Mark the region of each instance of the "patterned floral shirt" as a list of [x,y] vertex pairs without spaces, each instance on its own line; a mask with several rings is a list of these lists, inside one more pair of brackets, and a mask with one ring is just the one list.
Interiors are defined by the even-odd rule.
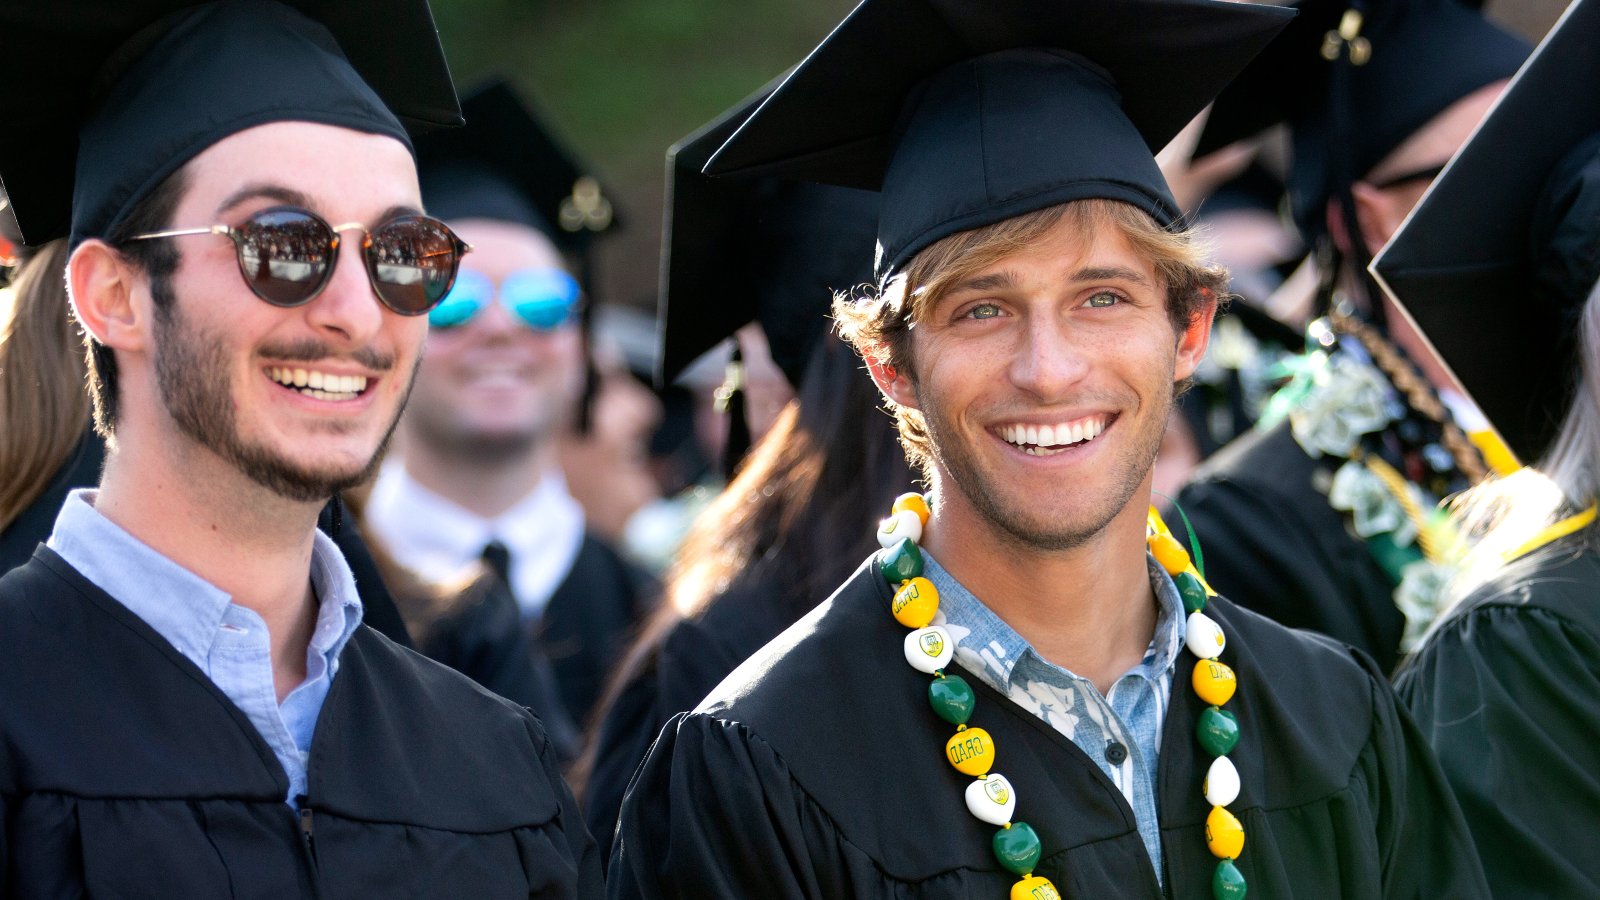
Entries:
[[1107,695],[1102,695],[1090,680],[1044,660],[1029,643],[925,552],[925,574],[939,590],[942,622],[957,642],[956,659],[983,681],[1067,737],[1096,764],[1128,801],[1158,878],[1164,884],[1156,794],[1157,760],[1177,657],[1183,645],[1185,619],[1180,597],[1172,580],[1153,558],[1146,558],[1158,608],[1157,624],[1143,659],[1115,682]]

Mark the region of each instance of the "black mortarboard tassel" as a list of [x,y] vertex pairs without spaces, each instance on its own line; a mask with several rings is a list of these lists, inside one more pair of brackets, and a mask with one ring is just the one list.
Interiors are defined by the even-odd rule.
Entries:
[[706,169],[709,174],[774,174],[884,192],[876,274],[884,280],[918,251],[941,238],[1070,200],[1103,197],[1134,203],[1168,226],[1179,214],[1153,157],[1291,17],[1293,12],[1269,6],[1195,0],[864,0],[812,53],[715,155]]
[[668,150],[668,192],[663,237],[660,313],[660,382],[668,383],[696,359],[749,322],[758,321],[766,333],[773,358],[792,386],[798,387],[813,346],[826,331],[826,320],[835,291],[847,291],[870,280],[879,196],[874,192],[766,177],[710,178],[701,171],[710,156],[771,91],[771,84]]
[[1600,274],[1600,53],[1600,2],[1578,0],[1549,34],[1486,119],[1372,265],[1376,273],[1513,450],[1525,463],[1537,460],[1548,447],[1571,400],[1577,365],[1574,319]]
[[0,171],[24,238],[33,245],[71,233],[75,241],[106,234],[143,197],[200,151],[234,133],[269,121],[311,121],[407,139],[406,129],[460,124],[459,108],[425,0],[393,0],[379,7],[351,0],[281,3],[264,0],[234,0],[202,5],[176,0],[127,0],[115,4],[74,0],[37,4],[9,3],[0,8],[0,31],[7,43],[0,57],[0,82],[28,86],[8,97],[6,127],[0,130]]

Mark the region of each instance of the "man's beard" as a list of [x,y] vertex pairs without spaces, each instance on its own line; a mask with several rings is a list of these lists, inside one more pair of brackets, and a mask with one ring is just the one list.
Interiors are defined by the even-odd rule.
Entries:
[[[164,405],[182,433],[233,465],[240,473],[284,499],[301,502],[324,501],[339,492],[368,481],[374,473],[395,430],[404,397],[371,458],[362,467],[345,471],[309,469],[281,456],[268,447],[245,439],[238,430],[228,358],[221,341],[188,323],[178,310],[169,285],[152,285],[153,293],[165,290],[168,296],[156,298],[154,357],[158,388]],[[312,361],[336,355],[312,340],[277,349],[272,356],[281,362]],[[394,369],[395,361],[369,350],[356,354],[363,364],[379,372]]]
[[[1058,516],[1028,516],[1032,498],[1016,498],[1008,502],[1002,485],[995,484],[996,474],[985,470],[977,455],[935,411],[940,406],[917,385],[917,403],[923,414],[935,464],[944,476],[939,483],[949,482],[973,510],[1005,541],[1023,550],[1057,552],[1082,546],[1104,532],[1117,515],[1122,513],[1153,467],[1172,404],[1170,400],[1163,411],[1152,411],[1146,422],[1158,423],[1151,434],[1134,435],[1134,444],[1121,457],[1099,463],[1115,471],[1110,491],[1097,496],[1085,492],[1071,499],[1073,508]],[[1115,423],[1125,428],[1137,427],[1130,416],[1122,416]]]

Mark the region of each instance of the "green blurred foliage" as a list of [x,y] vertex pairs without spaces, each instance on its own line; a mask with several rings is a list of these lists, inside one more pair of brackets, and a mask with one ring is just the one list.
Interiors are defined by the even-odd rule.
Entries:
[[626,231],[601,246],[599,293],[604,300],[647,306],[654,304],[666,148],[799,61],[854,6],[851,0],[576,0],[432,0],[435,17],[458,88],[464,92],[483,79],[497,75],[509,77],[558,134],[599,176],[624,218]]

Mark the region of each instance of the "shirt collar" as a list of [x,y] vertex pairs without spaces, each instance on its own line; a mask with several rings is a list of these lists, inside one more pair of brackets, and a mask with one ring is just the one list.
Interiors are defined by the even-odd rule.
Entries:
[[382,465],[367,504],[364,524],[397,560],[429,581],[442,582],[458,576],[464,567],[478,561],[485,546],[494,539],[506,546],[512,560],[511,587],[525,615],[537,614],[574,566],[584,536],[585,524],[582,507],[571,495],[559,470],[547,471],[533,491],[501,515],[491,519],[479,516],[418,483],[397,458]]
[[[924,551],[924,574],[939,590],[941,621],[957,644],[957,654],[963,663],[1002,693],[1009,693],[1012,676],[1018,663],[1024,656],[1031,655],[1044,665],[1058,669],[1071,679],[1084,680],[1080,676],[1043,659],[1026,640],[943,568],[928,552]],[[1140,674],[1153,681],[1171,671],[1183,646],[1185,618],[1179,593],[1171,578],[1155,560],[1147,554],[1147,568],[1158,608],[1157,622],[1143,660],[1126,674]]]
[[[150,547],[100,513],[93,506],[97,490],[83,488],[69,493],[46,544],[71,566],[135,614],[188,658],[200,661],[208,657],[213,640],[232,604],[230,595]],[[363,610],[351,571],[336,543],[319,530],[314,534],[310,573],[311,583],[319,602],[317,620],[308,650],[308,661],[317,655],[332,663],[361,622]]]

